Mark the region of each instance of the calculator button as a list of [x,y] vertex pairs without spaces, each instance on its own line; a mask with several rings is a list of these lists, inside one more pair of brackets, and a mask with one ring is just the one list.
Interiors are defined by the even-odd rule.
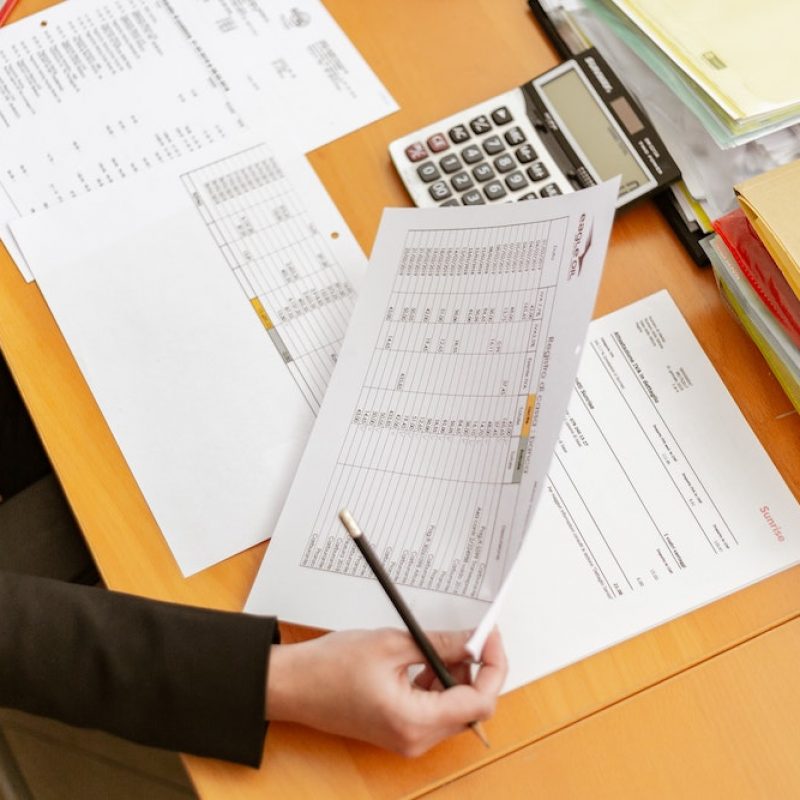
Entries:
[[474,185],[472,178],[465,172],[461,172],[451,177],[451,184],[456,191],[461,192],[471,189]]
[[433,162],[426,162],[417,167],[417,173],[422,180],[427,183],[435,180],[440,177],[440,173],[436,166]]
[[541,188],[540,193],[542,197],[550,197],[560,195],[562,194],[562,192],[558,185],[554,183],[550,183]]
[[546,179],[550,174],[546,167],[541,161],[537,161],[527,168],[527,172],[532,181],[536,182]]
[[459,124],[450,129],[448,133],[451,140],[454,144],[460,144],[472,137],[465,125]]
[[531,145],[526,143],[519,147],[515,152],[517,159],[520,163],[528,163],[532,161],[537,157],[537,153]]
[[586,188],[595,185],[595,181],[594,180],[585,167],[581,166],[576,171],[575,177],[576,177],[583,188]]
[[465,205],[472,205],[485,204],[485,200],[481,194],[478,190],[472,190],[465,193],[462,197],[462,203]]
[[506,124],[512,120],[512,116],[507,107],[503,106],[494,110],[491,114],[492,118],[497,125],[502,125]]
[[479,135],[485,133],[490,130],[492,126],[488,118],[484,115],[481,115],[470,121],[469,125],[473,132]]
[[436,133],[427,139],[427,144],[430,150],[435,153],[440,152],[446,149],[450,146],[444,134],[440,133]]
[[444,181],[439,181],[433,184],[429,188],[429,192],[432,198],[437,201],[441,201],[449,198],[452,194],[451,190]]
[[486,163],[482,163],[473,168],[472,173],[476,180],[483,182],[495,177],[494,171],[490,165]]
[[503,197],[508,193],[500,182],[495,180],[489,183],[484,186],[484,193],[489,200],[495,200]]
[[518,201],[521,201],[537,199],[537,195],[533,190],[517,197]]
[[453,206],[458,206],[459,202],[457,198],[452,197],[439,205],[442,207]]
[[494,135],[484,140],[483,147],[488,155],[493,155],[498,153],[505,149],[505,146],[499,136]]
[[428,157],[428,153],[424,145],[420,142],[415,142],[408,146],[405,150],[406,155],[410,161],[415,162],[422,160]]
[[515,171],[505,177],[505,182],[509,189],[513,191],[518,191],[528,186],[528,182],[524,175],[519,171]]
[[444,172],[448,174],[458,171],[462,167],[461,162],[457,155],[451,153],[445,156],[439,161],[439,165]]
[[522,144],[526,139],[524,132],[517,126],[513,127],[505,132],[504,137],[510,146],[514,146]]
[[461,150],[461,155],[464,161],[468,164],[472,164],[482,160],[484,157],[483,153],[477,145],[471,145]]
[[516,167],[516,163],[512,157],[509,154],[505,153],[494,160],[494,165],[498,172],[503,173],[509,172]]

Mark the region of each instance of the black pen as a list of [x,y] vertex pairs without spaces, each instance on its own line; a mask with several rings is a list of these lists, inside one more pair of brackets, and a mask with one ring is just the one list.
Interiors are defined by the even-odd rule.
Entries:
[[[352,514],[344,507],[339,513],[339,518],[356,544],[367,563],[407,627],[409,632],[435,674],[445,689],[451,688],[457,684],[405,602],[374,552],[366,537],[355,521]],[[473,720],[469,725],[486,747],[491,746],[479,722]]]

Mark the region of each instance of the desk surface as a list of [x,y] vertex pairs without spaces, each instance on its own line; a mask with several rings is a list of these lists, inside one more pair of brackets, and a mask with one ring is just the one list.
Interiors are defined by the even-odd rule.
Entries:
[[[185,761],[202,798],[347,796],[389,798],[420,795],[484,797],[491,788],[522,797],[537,787],[546,796],[720,796],[725,790],[738,796],[800,796],[797,665],[800,654],[800,568],[781,574],[502,697],[496,717],[486,726],[494,746],[487,752],[469,734],[457,738],[419,760],[407,761],[367,746],[287,725],[272,726],[261,771],[191,757]],[[310,160],[366,252],[370,251],[382,208],[410,204],[388,158],[387,142],[426,123],[519,84],[558,62],[521,0],[408,0],[404,2],[325,0],[329,8],[398,101],[402,111],[311,153]],[[183,579],[37,287],[25,284],[4,251],[0,255],[0,345],[14,373],[108,587],[154,597],[228,609],[241,608],[265,549],[262,545],[188,579]],[[795,494],[800,497],[800,420],[752,344],[722,308],[711,274],[694,266],[651,203],[645,202],[621,215],[615,224],[597,309],[600,315],[664,287],[669,290],[756,433]],[[47,0],[22,0],[16,17],[48,5]],[[289,642],[309,635],[298,627],[285,628]]]

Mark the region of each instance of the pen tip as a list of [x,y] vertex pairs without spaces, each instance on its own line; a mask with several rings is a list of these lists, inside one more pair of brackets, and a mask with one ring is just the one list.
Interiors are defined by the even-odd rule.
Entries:
[[486,748],[490,748],[490,743],[480,723],[478,721],[470,723],[470,726],[480,740]]

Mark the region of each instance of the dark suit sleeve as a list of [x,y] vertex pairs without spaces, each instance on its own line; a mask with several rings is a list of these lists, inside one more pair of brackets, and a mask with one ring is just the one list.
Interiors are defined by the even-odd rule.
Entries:
[[0,572],[0,706],[12,707],[80,726],[101,729],[140,743],[257,766],[261,758],[266,725],[264,718],[266,678],[270,645],[279,640],[276,619],[200,609],[148,600],[95,588]]

